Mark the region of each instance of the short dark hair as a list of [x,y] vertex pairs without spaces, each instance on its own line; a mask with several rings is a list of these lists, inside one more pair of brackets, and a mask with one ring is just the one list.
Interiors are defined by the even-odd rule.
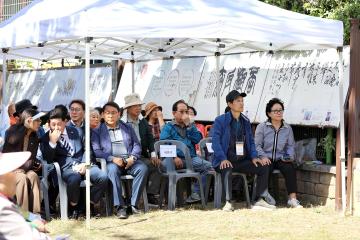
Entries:
[[177,111],[177,108],[179,104],[184,104],[188,107],[186,108],[189,108],[188,104],[182,99],[177,101],[173,104],[172,109],[173,112]]
[[276,104],[280,104],[283,110],[284,110],[284,105],[283,101],[278,98],[273,98],[267,103],[266,108],[266,112],[265,112],[267,117],[268,117],[269,120],[271,120],[271,119],[268,114],[269,113],[271,112],[272,107]]
[[111,102],[107,102],[104,106],[103,105],[102,112],[104,112],[106,107],[108,106],[116,108],[118,112],[121,112],[121,110],[119,106],[116,102],[110,101]]
[[60,120],[65,121],[66,119],[66,115],[65,117],[63,111],[59,108],[55,108],[49,112],[49,122],[52,119],[62,119]]
[[80,104],[78,105],[82,105],[81,106],[84,112],[85,110],[85,102],[83,100],[79,99],[75,99],[71,101],[69,105],[69,108],[71,108],[71,105],[75,103]]
[[197,112],[193,106],[188,106],[188,109],[192,109],[194,113],[195,116],[197,116]]
[[68,110],[66,106],[62,104],[58,104],[60,105],[56,105],[54,109],[58,109],[63,112],[61,113],[64,115],[65,119],[70,120],[70,118]]

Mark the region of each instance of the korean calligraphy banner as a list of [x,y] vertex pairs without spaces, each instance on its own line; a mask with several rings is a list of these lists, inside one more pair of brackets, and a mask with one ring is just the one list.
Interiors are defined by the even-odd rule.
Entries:
[[[292,124],[327,126],[337,127],[339,123],[339,103],[338,56],[335,49],[326,50],[300,51],[286,51],[273,54],[261,52],[221,56],[219,72],[221,88],[220,92],[221,114],[226,106],[225,97],[228,92],[234,89],[247,93],[245,100],[244,114],[253,122],[260,122],[265,120],[265,106],[269,99],[277,97],[283,100],[285,104],[285,120]],[[163,113],[166,118],[171,118],[171,106],[176,100],[183,99],[196,108],[198,115],[195,119],[207,121],[213,121],[217,115],[216,101],[217,97],[216,84],[216,60],[214,56],[205,58],[192,58],[177,60],[164,60],[135,63],[135,90],[145,102],[154,101],[159,105],[163,106]],[[117,95],[117,102],[123,107],[123,97],[131,92],[131,65],[127,63]],[[344,47],[344,97],[346,96],[349,80],[349,47]]]
[[[68,105],[72,99],[84,99],[85,97],[84,85],[85,73],[83,68],[74,68],[72,69],[58,69],[31,71],[15,72],[10,73],[7,80],[7,102],[16,102],[22,99],[26,98],[39,107],[43,111],[51,110],[55,105],[60,104]],[[107,67],[90,68],[90,106],[94,107],[101,106],[108,101],[111,91],[111,82],[112,72],[111,65]]]

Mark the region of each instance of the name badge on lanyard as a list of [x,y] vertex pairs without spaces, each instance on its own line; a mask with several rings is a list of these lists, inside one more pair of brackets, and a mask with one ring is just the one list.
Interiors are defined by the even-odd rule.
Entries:
[[236,155],[239,156],[243,156],[244,154],[244,142],[242,141],[236,141]]

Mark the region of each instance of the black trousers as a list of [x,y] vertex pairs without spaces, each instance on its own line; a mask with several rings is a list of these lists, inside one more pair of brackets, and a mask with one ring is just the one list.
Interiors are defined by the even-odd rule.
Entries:
[[297,186],[296,171],[294,167],[293,163],[289,162],[284,162],[280,160],[273,162],[272,163],[270,166],[270,172],[271,174],[274,169],[278,169],[284,177],[285,181],[286,187],[288,194],[295,193],[297,192]]
[[[222,177],[223,186],[226,192],[226,200],[228,201],[232,200],[232,172],[242,173],[249,174],[257,174],[256,192],[256,196],[255,200],[257,200],[268,187],[269,171],[269,166],[261,166],[259,163],[257,167],[249,160],[241,160],[239,161],[231,161],[233,168],[220,169],[220,166],[216,167],[217,172],[221,173]],[[227,186],[224,186],[225,181],[223,180],[228,177]]]

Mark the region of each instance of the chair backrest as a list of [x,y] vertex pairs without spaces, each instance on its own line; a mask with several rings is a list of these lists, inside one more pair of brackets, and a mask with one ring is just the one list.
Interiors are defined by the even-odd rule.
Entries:
[[208,138],[203,138],[199,143],[200,153],[201,151],[201,156],[202,158],[210,161],[210,159],[208,159],[209,155],[210,155],[208,151],[207,152],[207,148],[206,143],[211,143],[212,141],[212,137],[206,137]]
[[[186,169],[189,170],[193,171],[192,159],[188,147],[183,143],[179,141],[175,140],[160,140],[156,142],[155,141],[154,147],[157,155],[162,161],[162,157],[160,157],[160,146],[163,145],[175,145],[178,152],[180,150],[184,155],[185,157]],[[175,166],[173,162],[172,163],[172,169],[167,169],[167,172],[176,170],[175,169]]]

